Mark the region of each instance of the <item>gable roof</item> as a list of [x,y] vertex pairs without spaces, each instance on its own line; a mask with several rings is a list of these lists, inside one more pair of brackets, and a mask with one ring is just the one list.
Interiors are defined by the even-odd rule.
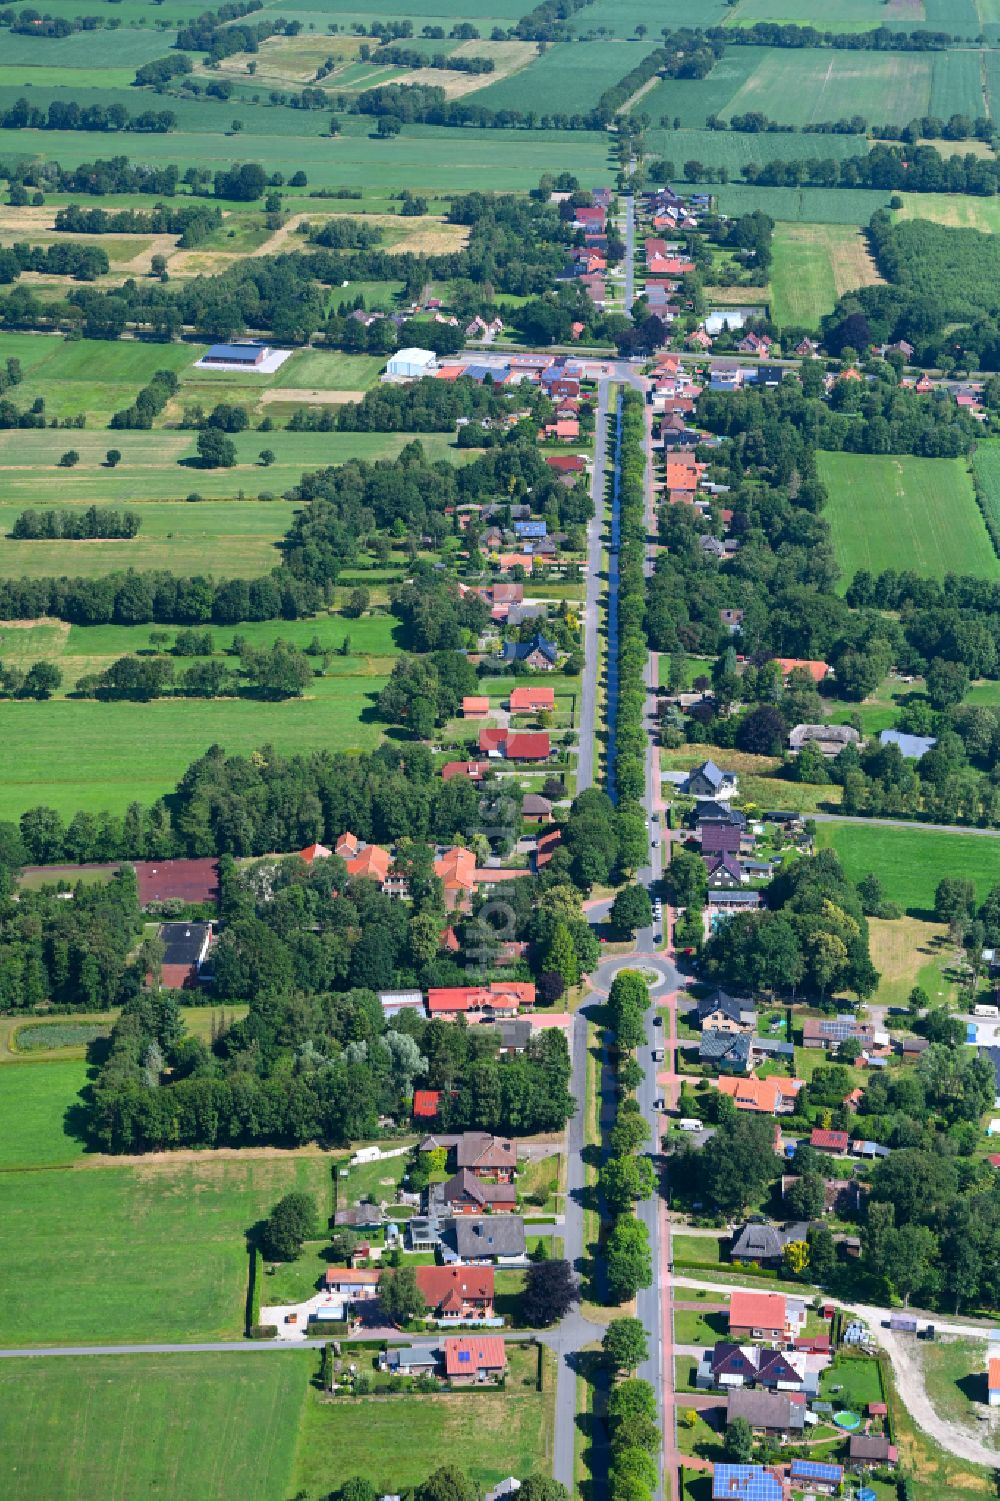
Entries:
[[454,1223],[454,1236],[457,1253],[464,1260],[504,1257],[520,1257],[524,1255],[526,1246],[523,1220],[519,1216],[507,1214],[482,1217],[458,1217]]
[[783,1294],[745,1291],[741,1289],[735,1289],[731,1297],[729,1309],[729,1328],[756,1328],[784,1330],[787,1316],[786,1299]]
[[475,1375],[485,1371],[503,1370],[506,1366],[505,1342],[501,1337],[493,1335],[477,1335],[461,1337],[452,1337],[444,1339],[445,1370],[448,1377]]
[[706,1062],[724,1063],[744,1068],[748,1067],[751,1048],[751,1039],[748,1033],[711,1030],[702,1031],[699,1049],[699,1060]]
[[464,1302],[475,1302],[491,1304],[494,1296],[494,1272],[492,1267],[486,1266],[455,1267],[417,1266],[416,1271],[417,1286],[433,1310],[458,1310]]
[[[721,1077],[716,1083],[720,1091],[731,1096],[737,1107],[763,1113],[773,1113],[778,1105],[787,1100],[793,1100],[804,1084],[803,1080],[772,1076],[766,1079]],[[747,893],[754,896],[758,893]]]
[[752,1427],[786,1429],[800,1431],[804,1428],[805,1409],[802,1403],[792,1401],[786,1393],[739,1388],[729,1391],[727,1402],[727,1422],[732,1423],[736,1417],[743,1417]]
[[498,1204],[504,1204],[512,1206],[516,1204],[516,1189],[513,1183],[484,1183],[472,1172],[467,1168],[461,1168],[448,1180],[443,1184],[441,1197],[445,1203],[452,1203],[466,1199],[482,1207]]
[[754,1014],[755,1010],[753,1000],[736,997],[721,989],[716,989],[697,1001],[697,1010],[698,1020],[702,1021],[709,1015],[720,1013],[735,1022],[739,1022],[745,1013]]
[[511,1170],[516,1167],[517,1155],[516,1146],[510,1138],[494,1136],[487,1132],[467,1131],[459,1137],[456,1146],[456,1165],[460,1168],[496,1168]]

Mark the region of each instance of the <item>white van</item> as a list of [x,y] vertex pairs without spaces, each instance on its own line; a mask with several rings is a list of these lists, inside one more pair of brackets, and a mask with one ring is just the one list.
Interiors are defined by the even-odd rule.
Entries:
[[680,1130],[687,1132],[696,1132],[702,1129],[702,1121],[694,1118],[681,1118],[677,1123]]
[[1000,1019],[1000,1006],[987,1004],[979,1004],[974,1007],[973,1014],[977,1017]]

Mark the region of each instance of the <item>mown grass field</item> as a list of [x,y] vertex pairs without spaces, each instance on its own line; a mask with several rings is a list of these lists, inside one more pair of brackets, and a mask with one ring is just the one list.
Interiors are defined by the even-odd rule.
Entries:
[[[291,1351],[280,1353],[103,1356],[88,1359],[54,1358],[3,1362],[0,1372],[0,1488],[7,1501],[76,1501],[86,1496],[115,1501],[161,1496],[183,1501],[275,1501],[288,1493],[301,1405],[317,1359],[311,1352]],[[69,1287],[59,1296],[56,1285],[49,1296],[68,1299]]]
[[55,700],[39,703],[17,702],[4,705],[4,768],[0,775],[0,818],[17,819],[25,808],[44,803],[68,817],[78,810],[123,812],[132,799],[148,804],[171,790],[187,766],[214,743],[233,753],[246,753],[268,743],[285,754],[315,750],[344,751],[373,748],[384,728],[374,720],[374,703],[389,673],[370,675],[365,658],[343,659],[348,671],[339,673],[333,663],[330,676],[313,681],[306,697],[275,704],[248,699],[163,699],[149,703]]
[[1000,233],[1000,201],[994,198],[981,198],[969,195],[907,193],[902,195],[903,207],[892,212],[894,220],[925,219],[953,228],[972,228],[991,234]]
[[861,232],[852,226],[796,224],[778,224],[774,233],[771,278],[771,316],[780,326],[801,325],[816,329],[821,318],[832,311],[837,298],[844,293],[881,280]]
[[[419,1484],[438,1464],[453,1464],[483,1490],[508,1475],[551,1474],[553,1450],[555,1374],[553,1357],[547,1352],[547,1390],[541,1393],[521,1381],[509,1380],[505,1391],[396,1398],[377,1402],[325,1398],[312,1387],[306,1394],[292,1486],[303,1489],[310,1498],[323,1496],[356,1474],[371,1480],[382,1493],[396,1493]],[[534,1369],[533,1357],[521,1363]]]
[[919,574],[940,579],[950,572],[992,579],[1000,575],[1000,568],[978,507],[965,459],[926,459],[907,456],[876,456],[819,453],[819,472],[830,493],[826,512],[841,573],[840,588],[845,589],[858,569],[912,568]]
[[79,1106],[79,1096],[87,1081],[88,1065],[83,1061],[39,1062],[24,1061],[5,1068],[0,1073],[0,1118],[6,1122],[6,1128],[0,1136],[0,1169],[72,1162],[83,1154],[84,1144],[68,1125],[67,1114]]
[[933,912],[935,889],[943,876],[974,880],[980,902],[991,888],[1000,883],[1000,837],[959,832],[939,832],[916,825],[908,828],[868,825],[843,821],[817,824],[817,846],[835,850],[850,880],[857,881],[871,871],[877,873],[883,885],[886,899],[899,905],[905,912],[925,918]]
[[[61,1170],[0,1173],[0,1250],[11,1295],[0,1305],[0,1345],[18,1345],[184,1342],[239,1338],[243,1328],[247,1281],[245,1233],[283,1194],[297,1188],[315,1194],[322,1215],[330,1212],[330,1160],[321,1154],[275,1154],[211,1158],[198,1153],[156,1156],[135,1165],[94,1166],[89,1163]],[[2,1102],[7,1068],[0,1078],[0,1113],[12,1121]]]
[[926,922],[910,916],[892,920],[869,919],[870,942],[872,961],[881,977],[876,999],[883,1004],[904,1005],[913,987],[918,984],[935,1000],[951,995],[954,987],[944,976],[941,967],[949,963],[952,953],[947,944],[945,927],[941,924]]

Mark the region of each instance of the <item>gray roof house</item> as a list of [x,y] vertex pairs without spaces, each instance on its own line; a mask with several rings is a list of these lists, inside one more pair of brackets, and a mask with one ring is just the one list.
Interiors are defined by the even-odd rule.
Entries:
[[752,1000],[734,996],[720,989],[716,989],[698,1000],[696,1006],[697,1016],[700,1024],[703,1028],[707,1026],[712,1030],[725,1030],[728,1024],[735,1028],[752,1029],[756,1023],[756,1011]]
[[801,723],[794,726],[789,734],[788,741],[790,751],[795,755],[807,744],[814,744],[825,757],[833,759],[848,744],[858,745],[861,738],[857,730],[849,725],[819,723],[813,724]]
[[751,1039],[748,1034],[741,1032],[707,1030],[702,1032],[699,1050],[699,1062],[715,1066],[720,1072],[732,1074],[747,1074],[750,1066]]
[[526,1257],[526,1243],[523,1219],[515,1215],[491,1215],[484,1218],[468,1216],[457,1217],[453,1222],[451,1235],[459,1260],[466,1264],[489,1263],[522,1264]]
[[782,1262],[784,1249],[791,1241],[806,1240],[809,1226],[806,1222],[792,1223],[782,1228],[770,1223],[747,1222],[734,1236],[730,1252],[731,1261],[772,1265]]
[[744,1418],[754,1430],[776,1433],[801,1434],[804,1429],[806,1408],[804,1403],[792,1401],[788,1394],[784,1392],[739,1388],[729,1392],[727,1399],[727,1424],[731,1424],[738,1416]]
[[708,760],[690,772],[683,789],[689,796],[725,802],[735,794],[737,787],[737,781],[734,774],[722,771],[712,760]]
[[382,1357],[383,1369],[393,1374],[406,1375],[414,1375],[435,1374],[440,1364],[440,1352],[436,1347],[428,1345],[410,1345],[387,1349]]

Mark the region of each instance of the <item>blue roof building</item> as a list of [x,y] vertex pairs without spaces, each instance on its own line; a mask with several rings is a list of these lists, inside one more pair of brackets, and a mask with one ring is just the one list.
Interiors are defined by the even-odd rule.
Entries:
[[840,1485],[844,1472],[842,1465],[804,1459],[792,1460],[789,1477],[793,1486],[807,1486],[811,1489],[824,1491],[830,1493]]
[[202,358],[208,361],[236,365],[242,367],[252,367],[261,363],[269,352],[267,346],[250,343],[219,343],[211,346]]
[[526,520],[514,522],[514,531],[519,538],[544,538],[547,534],[547,523],[543,520]]
[[782,1501],[783,1489],[780,1480],[770,1471],[760,1465],[719,1463],[714,1466],[712,1482],[712,1501]]

